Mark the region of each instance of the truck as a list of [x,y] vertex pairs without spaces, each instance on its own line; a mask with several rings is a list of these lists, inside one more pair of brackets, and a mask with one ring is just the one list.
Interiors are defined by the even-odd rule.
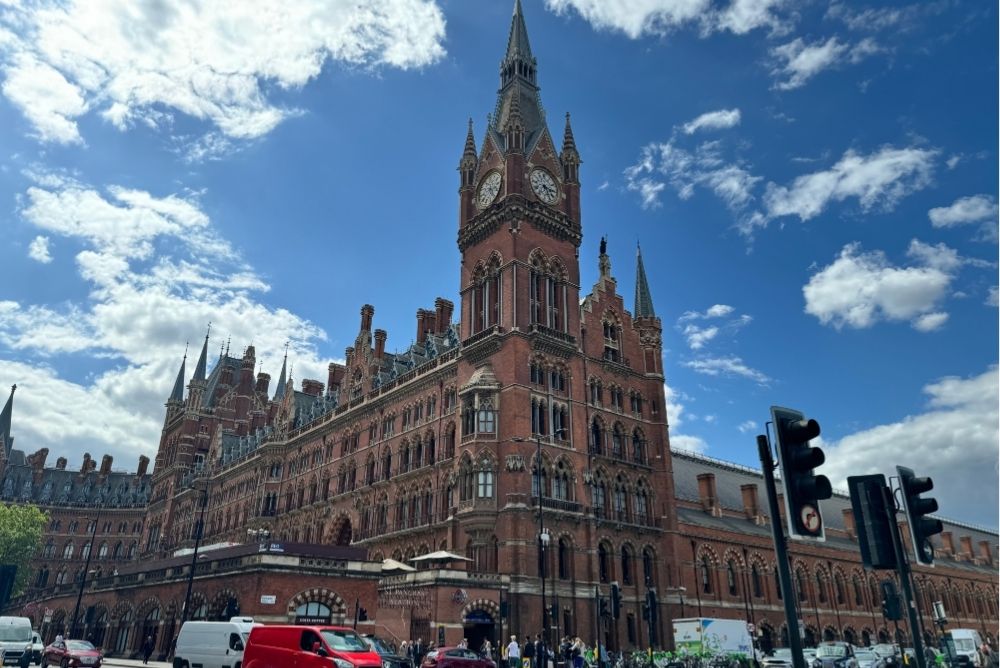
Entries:
[[982,640],[977,630],[971,629],[951,629],[946,635],[946,643],[950,648],[953,647],[955,654],[968,657],[971,664],[978,667],[980,664],[980,659],[978,651],[982,644]]
[[752,639],[746,621],[730,619],[696,618],[678,619],[673,621],[675,651],[693,654],[737,654],[752,659],[753,651]]
[[31,619],[24,617],[18,617],[0,616],[0,663],[4,666],[18,666],[25,668],[30,664],[32,652],[32,632]]

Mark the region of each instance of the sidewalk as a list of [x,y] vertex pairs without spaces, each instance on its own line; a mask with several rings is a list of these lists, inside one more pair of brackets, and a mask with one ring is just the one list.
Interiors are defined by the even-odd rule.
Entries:
[[105,658],[102,665],[110,668],[117,667],[140,668],[144,666],[147,668],[172,668],[172,663],[168,662],[151,661],[147,664],[143,664],[142,659],[109,658]]

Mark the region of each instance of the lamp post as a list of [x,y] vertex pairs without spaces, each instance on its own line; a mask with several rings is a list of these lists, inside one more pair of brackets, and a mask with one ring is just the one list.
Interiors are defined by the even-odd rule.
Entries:
[[255,529],[253,528],[247,528],[247,534],[249,538],[257,539],[259,544],[259,552],[268,551],[269,546],[268,543],[271,532],[265,527]]
[[195,543],[189,573],[187,587],[182,615],[181,624],[185,623],[189,617],[193,583],[201,537],[203,533],[204,516],[207,505],[207,499],[208,493],[207,488],[201,488],[201,509],[199,519],[195,529]]
[[68,635],[71,637],[75,634],[79,611],[86,583],[91,557],[94,550],[94,544],[97,529],[103,509],[104,508],[98,507],[98,511],[93,523],[93,529],[90,533],[89,544],[85,564],[81,578],[80,583],[77,600],[74,609],[71,626]]

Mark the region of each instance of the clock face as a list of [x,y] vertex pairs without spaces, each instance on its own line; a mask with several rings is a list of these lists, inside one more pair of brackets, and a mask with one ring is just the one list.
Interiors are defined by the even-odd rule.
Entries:
[[478,198],[478,204],[480,208],[484,208],[490,205],[495,199],[500,189],[501,183],[501,177],[499,172],[494,171],[489,174],[482,182],[480,186]]
[[554,179],[548,172],[540,169],[536,169],[531,172],[530,179],[531,186],[536,195],[544,202],[551,205],[557,201],[558,193]]

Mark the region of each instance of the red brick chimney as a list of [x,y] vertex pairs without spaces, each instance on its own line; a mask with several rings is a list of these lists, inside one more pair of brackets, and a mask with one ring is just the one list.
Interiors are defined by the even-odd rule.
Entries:
[[100,469],[100,474],[103,476],[110,474],[112,466],[113,460],[113,456],[106,454],[102,457],[102,461]]
[[84,453],[83,459],[80,471],[80,475],[85,474],[91,469],[91,455],[88,453]]
[[416,343],[424,343],[426,336],[426,321],[427,311],[421,308],[416,311],[417,330],[416,335]]
[[440,297],[435,300],[436,315],[435,313],[436,327],[436,333],[441,334],[446,331],[451,322],[454,305],[451,301]]
[[743,504],[743,508],[746,518],[757,523],[761,523],[762,517],[759,505],[759,493],[757,485],[752,483],[740,485]]
[[41,472],[44,468],[49,450],[48,448],[41,448],[33,454],[28,457],[28,459],[34,472]]
[[306,395],[317,397],[321,395],[324,388],[324,384],[318,380],[308,379],[303,379],[302,384],[302,390]]
[[148,457],[144,455],[140,456],[137,470],[136,475],[141,478],[146,475],[150,461]]
[[371,331],[372,319],[374,312],[374,307],[369,304],[365,304],[361,309],[361,317],[360,330],[363,332]]
[[262,372],[258,373],[255,388],[255,392],[258,394],[262,394],[267,395],[268,393],[270,378],[269,374]]
[[962,555],[971,560],[974,556],[972,540],[971,536],[960,536],[960,544],[962,548]]
[[328,381],[327,386],[331,392],[339,390],[346,374],[346,367],[335,363],[330,363],[328,366]]
[[56,461],[56,470],[65,470],[67,463],[67,459],[64,457],[59,457]]
[[721,515],[721,510],[719,506],[716,485],[715,477],[713,473],[701,473],[697,477],[700,501],[704,510],[715,516]]
[[988,541],[981,541],[978,543],[980,550],[980,557],[986,564],[993,565],[990,542]]
[[950,531],[945,531],[940,534],[943,545],[943,550],[946,554],[951,555],[955,555],[955,550],[953,537],[953,533]]
[[853,511],[851,508],[844,508],[842,511],[843,520],[846,532],[849,538],[853,540],[856,536],[856,523]]
[[375,358],[381,360],[384,354],[385,344],[387,337],[387,331],[380,329],[374,331],[375,345],[375,349],[374,354]]

